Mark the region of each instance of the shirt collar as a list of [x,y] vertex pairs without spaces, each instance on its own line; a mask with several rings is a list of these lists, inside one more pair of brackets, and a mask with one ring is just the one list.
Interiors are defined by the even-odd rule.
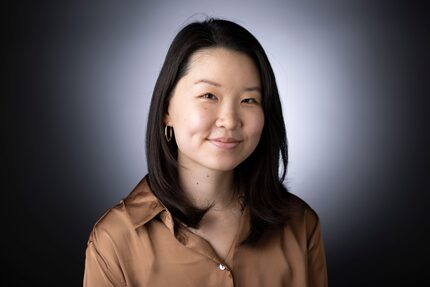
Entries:
[[[135,228],[138,228],[151,220],[159,214],[161,220],[170,230],[174,235],[174,222],[170,212],[154,194],[147,183],[147,174],[136,186],[128,196],[123,201],[125,209]],[[242,217],[238,236],[239,242],[243,241],[248,235],[250,231],[250,211],[246,206]]]
[[[136,186],[132,191],[127,197],[123,199],[123,203],[125,207],[125,209],[135,228],[137,228],[145,224],[156,216],[160,213],[164,211],[170,215],[170,213],[167,209],[161,202],[154,194],[150,189],[147,180],[147,176],[145,176]],[[171,216],[163,216],[162,219],[171,218]]]

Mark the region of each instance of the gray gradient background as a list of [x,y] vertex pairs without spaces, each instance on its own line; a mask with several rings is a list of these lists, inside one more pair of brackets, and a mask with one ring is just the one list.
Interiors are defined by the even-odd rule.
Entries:
[[331,1],[222,1],[38,1],[18,2],[8,18],[12,27],[9,41],[11,52],[5,63],[11,66],[4,89],[9,97],[3,98],[2,126],[6,132],[4,157],[6,179],[6,225],[13,233],[5,233],[13,243],[11,248],[6,247],[13,278],[17,281],[56,286],[81,286],[86,240],[93,224],[106,210],[128,194],[146,172],[145,145],[146,120],[152,91],[169,45],[181,27],[193,20],[202,20],[206,15],[222,17],[235,21],[250,30],[265,48],[275,72],[282,101],[287,130],[290,160],[286,184],[292,192],[307,201],[320,215],[326,247],[330,286],[379,286],[383,283],[411,284],[420,277],[429,283],[424,266],[429,254],[428,218],[429,178],[428,104],[423,93],[428,84],[424,78],[428,72],[428,43],[425,38],[424,10],[417,5],[388,1]]

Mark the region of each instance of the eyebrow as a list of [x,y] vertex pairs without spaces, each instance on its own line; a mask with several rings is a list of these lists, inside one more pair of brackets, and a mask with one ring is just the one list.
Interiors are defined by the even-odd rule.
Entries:
[[[201,79],[197,81],[193,84],[199,84],[203,83],[211,85],[218,87],[221,87],[222,85],[218,83],[214,82],[210,80],[205,79]],[[244,89],[242,90],[247,92],[252,91],[256,91],[261,93],[261,88],[257,86],[253,87],[248,87]]]

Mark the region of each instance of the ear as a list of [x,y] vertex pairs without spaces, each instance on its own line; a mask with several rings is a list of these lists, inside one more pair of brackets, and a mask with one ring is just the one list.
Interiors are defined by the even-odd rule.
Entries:
[[167,113],[166,113],[163,120],[165,125],[167,125],[172,126],[171,121],[172,123],[170,115]]

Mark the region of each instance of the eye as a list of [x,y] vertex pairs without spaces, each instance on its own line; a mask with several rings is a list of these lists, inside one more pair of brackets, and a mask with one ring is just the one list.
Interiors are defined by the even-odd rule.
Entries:
[[216,99],[216,96],[211,93],[206,93],[201,96],[201,97],[205,99],[212,100],[212,99]]
[[256,99],[252,98],[248,98],[241,101],[249,104],[253,104],[252,103],[258,104],[258,101]]

